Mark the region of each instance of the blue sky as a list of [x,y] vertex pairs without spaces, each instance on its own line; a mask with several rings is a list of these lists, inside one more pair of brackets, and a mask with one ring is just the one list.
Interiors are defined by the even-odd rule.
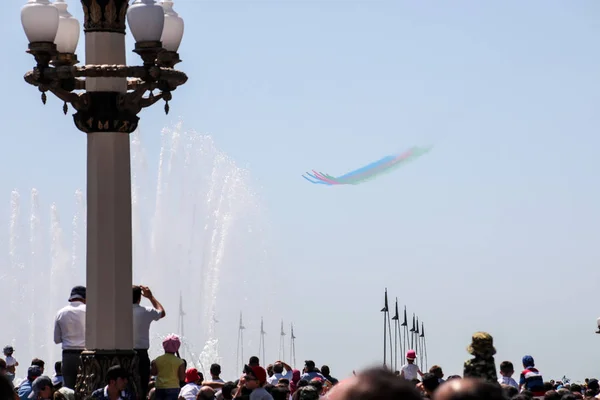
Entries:
[[[472,332],[483,329],[495,335],[499,361],[510,359],[517,365],[524,354],[532,354],[544,376],[598,377],[599,337],[593,334],[598,310],[600,195],[597,180],[600,113],[599,3],[595,1],[446,1],[228,1],[177,0],[174,7],[187,21],[180,66],[190,77],[188,84],[175,92],[169,117],[158,107],[143,111],[141,127],[146,145],[157,153],[160,130],[181,116],[187,127],[212,135],[220,148],[249,170],[264,202],[273,231],[270,248],[273,286],[277,288],[276,307],[297,323],[298,358],[330,364],[335,375],[345,376],[355,368],[381,360],[380,306],[384,287],[421,316],[427,326],[429,362],[441,364],[447,374],[460,373]],[[11,0],[0,17],[0,30],[6,39],[2,114],[5,150],[0,165],[6,173],[0,177],[7,204],[6,223],[10,190],[37,187],[47,202],[55,201],[68,209],[74,189],[85,186],[85,138],[63,114],[56,98],[43,107],[36,90],[27,86],[21,77],[33,64],[18,16],[22,2]],[[362,186],[326,187],[308,184],[299,175],[313,168],[334,174],[343,173],[414,145],[434,144],[434,151],[406,167]],[[70,10],[81,18],[80,2],[69,0]],[[135,54],[130,53],[130,63],[140,63]],[[231,317],[234,330],[238,315]]]

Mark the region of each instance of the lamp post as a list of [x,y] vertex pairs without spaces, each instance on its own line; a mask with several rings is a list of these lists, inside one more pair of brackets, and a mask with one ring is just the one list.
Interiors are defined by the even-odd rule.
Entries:
[[[172,91],[187,81],[187,76],[173,67],[180,61],[177,52],[183,36],[183,21],[173,10],[173,2],[165,0],[158,4],[153,0],[136,0],[129,6],[129,0],[81,0],[84,15],[85,49],[86,66],[78,66],[76,51],[80,30],[79,22],[68,12],[65,0],[29,0],[21,12],[22,25],[29,41],[28,52],[34,56],[37,65],[25,75],[25,81],[41,90],[44,105],[49,91],[63,102],[63,112],[67,114],[69,105],[76,110],[73,116],[76,127],[87,134],[87,224],[86,282],[87,288],[86,349],[82,354],[82,367],[76,387],[78,398],[85,398],[94,390],[104,386],[107,368],[118,363],[132,372],[134,389],[139,388],[137,361],[133,347],[132,303],[132,239],[131,214],[130,135],[138,126],[138,112],[162,99],[168,114]],[[126,19],[136,42],[134,51],[143,59],[143,66],[126,66],[125,30]]]

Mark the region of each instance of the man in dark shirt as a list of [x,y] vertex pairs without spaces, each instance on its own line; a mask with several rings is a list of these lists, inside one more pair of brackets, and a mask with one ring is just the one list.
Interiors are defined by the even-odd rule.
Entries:
[[331,376],[329,366],[325,365],[323,365],[320,370],[322,375],[333,385],[336,385],[339,381],[335,378]]

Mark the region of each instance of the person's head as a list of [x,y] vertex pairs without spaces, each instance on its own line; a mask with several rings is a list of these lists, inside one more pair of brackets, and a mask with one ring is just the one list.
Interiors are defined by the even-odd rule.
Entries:
[[314,361],[310,360],[306,360],[305,363],[305,370],[308,374],[308,372],[312,372],[315,370],[316,366]]
[[268,377],[272,377],[274,374],[274,372],[273,365],[269,364],[266,369],[266,370]]
[[489,333],[485,332],[476,332],[472,337],[472,343],[467,347],[467,351],[472,355],[476,357],[488,358],[493,356],[496,352],[496,351],[493,345],[493,337]]
[[0,359],[0,375],[2,375],[6,374],[7,366],[7,364],[5,360],[1,358]]
[[314,387],[320,395],[322,393],[323,389],[323,381],[319,378],[313,378],[309,383],[309,385]]
[[31,382],[32,382],[37,378],[41,376],[42,376],[43,372],[41,368],[37,365],[33,365],[28,368],[27,377],[27,379]]
[[503,385],[503,390],[507,398],[507,399],[511,399],[519,393],[518,389],[516,387],[509,385]]
[[210,373],[212,377],[216,377],[217,378],[220,376],[221,372],[221,367],[219,364],[215,363],[213,363],[210,368]]
[[41,370],[42,374],[44,373],[45,367],[45,362],[42,360],[38,358],[34,358],[31,362],[31,366],[38,366]]
[[297,383],[297,386],[298,388],[308,386],[308,381],[304,379],[300,379]]
[[371,368],[356,374],[357,375],[342,381],[331,389],[328,393],[328,400],[393,400],[397,399],[410,400],[421,400],[421,396],[414,386],[399,378],[390,370],[383,368]]
[[30,399],[52,399],[52,382],[50,378],[46,376],[39,376],[33,381],[32,386],[32,390],[28,397]]
[[174,354],[178,352],[181,345],[181,342],[179,336],[174,334],[171,334],[166,337],[165,338],[162,343],[165,353],[167,353]]
[[196,400],[214,400],[215,396],[215,390],[212,388],[207,386],[203,386],[199,391],[196,397]]
[[202,378],[201,374],[199,372],[196,368],[190,368],[186,370],[185,377],[185,383],[187,384],[191,383],[202,384],[203,379]]
[[554,387],[552,383],[550,382],[544,382],[544,392],[546,392],[554,389]]
[[288,388],[289,388],[290,383],[289,379],[285,378],[280,378],[278,382],[278,386],[282,386]]
[[511,377],[514,373],[514,367],[511,361],[502,361],[500,365],[500,371],[501,375],[507,377]]
[[407,363],[412,364],[413,364],[417,356],[415,350],[408,350],[406,353],[406,359]]
[[435,376],[438,380],[443,378],[445,376],[441,367],[437,365],[435,365],[430,368],[429,372]]
[[491,400],[505,400],[504,393],[500,385],[484,381],[479,379],[466,378],[464,379],[454,379],[440,386],[434,395],[434,400],[478,400],[482,399]]
[[61,361],[57,361],[54,366],[55,372],[57,375],[61,375],[62,373],[62,363]]
[[276,373],[280,374],[283,373],[284,367],[282,363],[280,362],[276,362],[273,366],[273,372]]
[[600,390],[600,386],[598,380],[594,378],[593,378],[589,380],[587,386],[588,390],[593,390],[595,394],[594,395],[598,394],[598,393]]
[[11,400],[15,398],[15,392],[12,384],[8,377],[7,378],[4,374],[0,374],[0,399],[7,399]]
[[3,348],[3,354],[8,357],[10,356],[14,353],[14,349],[13,346],[9,345],[8,345]]
[[582,393],[582,389],[580,385],[576,383],[573,383],[570,388],[571,392],[573,393],[577,392],[578,393]]
[[259,358],[255,356],[251,356],[249,360],[248,366],[252,367],[254,366],[258,366],[260,365],[259,360]]
[[289,396],[290,390],[283,386],[277,386],[272,389],[270,393],[273,398],[273,400],[287,400]]
[[524,368],[526,368],[535,367],[535,363],[533,357],[529,355],[525,355],[522,359],[522,363]]
[[422,378],[422,382],[423,388],[426,394],[427,394],[431,397],[440,384],[439,379],[435,374],[431,373],[425,373]]
[[224,384],[221,390],[222,395],[224,400],[229,400],[233,399],[234,393],[235,388],[236,389],[237,385],[233,382],[229,381]]
[[265,385],[267,379],[267,375],[266,370],[259,366],[253,366],[249,372],[250,373],[246,373],[245,378],[246,383],[245,385],[247,388],[252,390]]
[[68,300],[70,302],[80,302],[85,303],[86,301],[86,287],[84,286],[76,286],[72,288],[70,296]]
[[315,387],[310,385],[308,385],[301,388],[297,391],[297,396],[298,400],[319,400],[320,395],[319,394],[319,393]]
[[129,377],[129,373],[123,368],[119,364],[111,367],[107,370],[106,379],[106,384],[108,385],[108,389],[114,392],[120,392],[126,389],[128,382]]
[[141,301],[142,295],[142,291],[141,286],[137,285],[133,285],[132,292],[133,290],[133,304],[139,304]]
[[320,370],[321,370],[321,373],[325,376],[329,376],[330,374],[330,369],[328,365],[323,365]]

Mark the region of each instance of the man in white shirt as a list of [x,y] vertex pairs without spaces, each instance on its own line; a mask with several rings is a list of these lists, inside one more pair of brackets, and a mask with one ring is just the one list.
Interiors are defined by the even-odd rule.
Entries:
[[[293,370],[289,365],[282,361],[276,361],[273,366],[273,370],[274,374],[267,379],[267,383],[273,385],[277,385],[280,379],[287,379],[290,381],[292,380]],[[283,374],[284,367],[287,373]]]
[[56,344],[62,344],[62,369],[64,382],[64,386],[74,390],[76,381],[81,353],[85,348],[86,299],[86,288],[83,286],[75,286],[72,290],[68,300],[70,304],[58,311],[55,321],[54,334],[54,340]]
[[[145,399],[148,392],[148,387],[150,376],[150,359],[148,354],[148,350],[150,345],[149,333],[151,322],[160,320],[165,317],[166,313],[162,305],[153,295],[150,289],[146,286],[133,286],[133,324],[134,346],[138,356],[139,373],[141,382],[141,398]],[[153,307],[145,307],[140,305],[142,296],[148,299],[151,303]]]

